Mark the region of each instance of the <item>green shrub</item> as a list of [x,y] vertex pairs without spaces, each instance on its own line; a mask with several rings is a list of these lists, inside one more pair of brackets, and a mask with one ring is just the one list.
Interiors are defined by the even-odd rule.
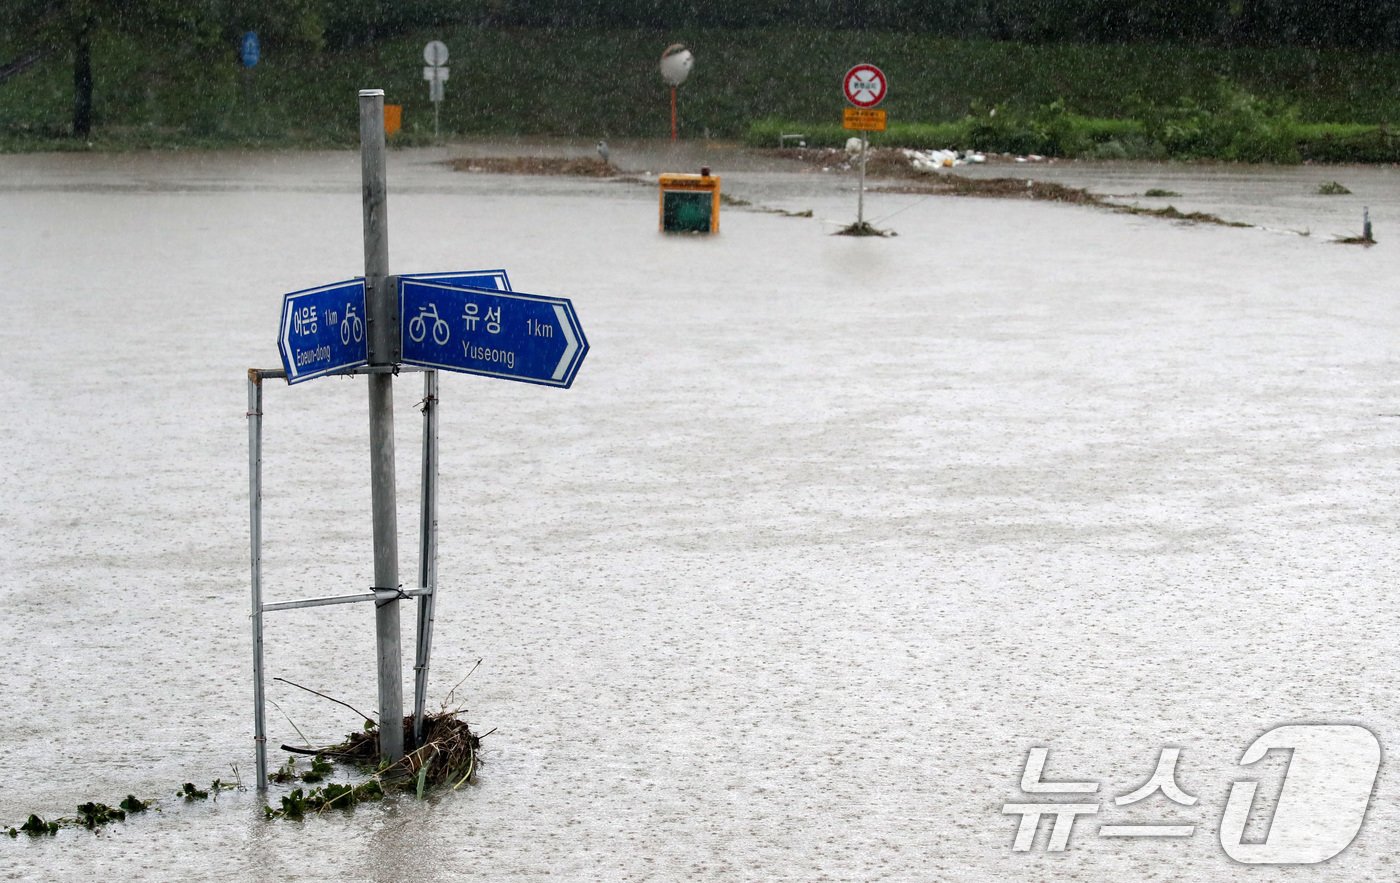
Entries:
[[1324,124],[1300,126],[1298,150],[1302,158],[1313,162],[1336,163],[1400,163],[1400,135],[1391,132],[1387,126],[1376,127]]
[[1192,159],[1206,158],[1244,162],[1297,163],[1301,159],[1297,145],[1298,122],[1295,109],[1278,102],[1260,99],[1222,78],[1204,99],[1183,98],[1171,105],[1161,106],[1138,102],[1136,110],[1148,137],[1162,144],[1167,154],[1173,157]]

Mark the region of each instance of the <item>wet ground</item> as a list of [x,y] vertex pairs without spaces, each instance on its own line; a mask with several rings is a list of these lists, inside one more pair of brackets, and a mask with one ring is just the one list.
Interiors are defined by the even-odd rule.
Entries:
[[[1392,207],[1399,188],[1390,169],[1057,165],[975,169],[974,174],[1030,174],[1131,199],[1151,186],[1182,192],[1172,204],[1264,226],[1226,230],[1033,202],[870,194],[866,214],[900,236],[858,241],[828,234],[855,218],[850,176],[797,170],[722,146],[611,145],[613,162],[642,174],[712,165],[732,195],[813,219],[726,208],[716,239],[658,236],[655,191],[642,184],[450,172],[439,160],[511,150],[588,154],[592,144],[465,146],[390,155],[390,266],[398,272],[506,267],[517,290],[571,297],[593,347],[570,391],[461,376],[443,379],[440,599],[432,704],[483,658],[458,692],[487,741],[478,784],[421,804],[408,799],[295,822],[266,822],[251,791],[188,806],[172,796],[182,782],[251,776],[245,369],[275,366],[280,295],[361,272],[359,161],[353,153],[0,157],[0,398],[8,415],[0,470],[0,687],[9,701],[0,823],[71,812],[81,801],[162,796],[163,811],[104,830],[0,841],[0,873],[11,879],[771,879],[816,880],[1392,879],[1400,779],[1383,763],[1367,821],[1351,847],[1325,865],[1255,869],[1231,862],[1217,835],[1232,781],[1262,779],[1251,836],[1263,837],[1286,762],[1275,753],[1257,770],[1237,765],[1249,742],[1280,723],[1361,723],[1393,747],[1400,405]],[[267,598],[272,601],[365,588],[370,582],[365,384],[330,378],[267,392]],[[374,707],[372,613],[347,607],[268,615],[268,671],[369,709]],[[1022,768],[1032,747],[1049,747],[1046,780],[1099,782],[1097,816],[1078,819],[1067,851],[1014,850]],[[272,683],[272,742],[333,742],[359,724],[345,709]],[[404,574],[415,572],[417,383],[405,376],[397,388]],[[1176,781],[1198,804],[1113,802],[1148,780],[1164,746],[1181,748]],[[1194,824],[1190,838],[1109,839],[1100,824]],[[1359,231],[1360,205],[1371,205],[1379,246],[1354,249],[1326,239]],[[1319,181],[1336,179],[1354,196],[1314,196]]]

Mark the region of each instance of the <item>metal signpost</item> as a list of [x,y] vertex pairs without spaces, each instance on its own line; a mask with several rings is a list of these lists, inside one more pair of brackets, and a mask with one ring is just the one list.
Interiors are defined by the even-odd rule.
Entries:
[[[843,79],[843,92],[845,99],[858,109],[872,109],[882,102],[887,92],[887,81],[883,72],[876,66],[862,62],[848,70]],[[861,129],[861,156],[858,198],[858,213],[857,224],[863,224],[863,200],[868,149],[867,129]],[[884,119],[882,114],[879,118],[880,129],[883,129]]]
[[[368,601],[375,602],[380,759],[394,763],[405,754],[399,600],[418,599],[412,739],[416,747],[422,740],[437,579],[438,378],[436,368],[562,387],[571,386],[589,346],[569,300],[513,293],[504,269],[392,276],[388,272],[385,153],[382,89],[359,92],[365,264],[365,277],[285,294],[277,339],[283,368],[248,370],[248,391],[254,722],[258,789],[267,790],[267,773],[262,621],[266,612]],[[291,384],[329,375],[368,375],[374,582],[369,592],[264,604],[262,596],[262,436],[264,380],[281,377]],[[417,586],[405,590],[399,584],[394,463],[393,378],[404,370],[424,373],[420,550]]]
[[423,69],[423,77],[429,84],[431,100],[434,106],[434,131],[435,141],[439,136],[440,108],[445,92],[445,83],[449,77],[449,71],[446,65],[449,55],[447,46],[442,41],[434,40],[426,44],[423,51],[423,57],[426,65]]
[[[362,208],[369,365],[392,368],[395,313],[388,283],[387,185],[383,120],[384,90],[363,90],[358,94],[362,168]],[[371,373],[368,380],[374,592],[398,593],[399,589],[392,373]],[[398,598],[393,595],[375,603],[379,709],[379,745],[381,760],[395,762],[403,756],[402,707],[402,670]]]

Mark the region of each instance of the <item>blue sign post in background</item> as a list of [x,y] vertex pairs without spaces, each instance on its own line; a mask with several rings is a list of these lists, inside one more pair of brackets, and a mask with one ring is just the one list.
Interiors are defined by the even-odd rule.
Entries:
[[253,31],[248,31],[242,36],[240,55],[244,67],[252,68],[260,61],[260,43],[257,33]]
[[365,281],[358,279],[285,294],[278,340],[279,349],[289,384],[364,365],[368,362],[365,321]]
[[403,363],[566,388],[570,386],[589,347],[570,300],[482,288],[454,287],[440,279],[432,281],[400,276],[400,313]]

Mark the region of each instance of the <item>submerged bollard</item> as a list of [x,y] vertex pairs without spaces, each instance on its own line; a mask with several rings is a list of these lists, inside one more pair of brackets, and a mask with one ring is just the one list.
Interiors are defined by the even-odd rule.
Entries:
[[1369,243],[1374,241],[1372,233],[1372,228],[1371,221],[1369,217],[1369,207],[1363,207],[1363,240]]

